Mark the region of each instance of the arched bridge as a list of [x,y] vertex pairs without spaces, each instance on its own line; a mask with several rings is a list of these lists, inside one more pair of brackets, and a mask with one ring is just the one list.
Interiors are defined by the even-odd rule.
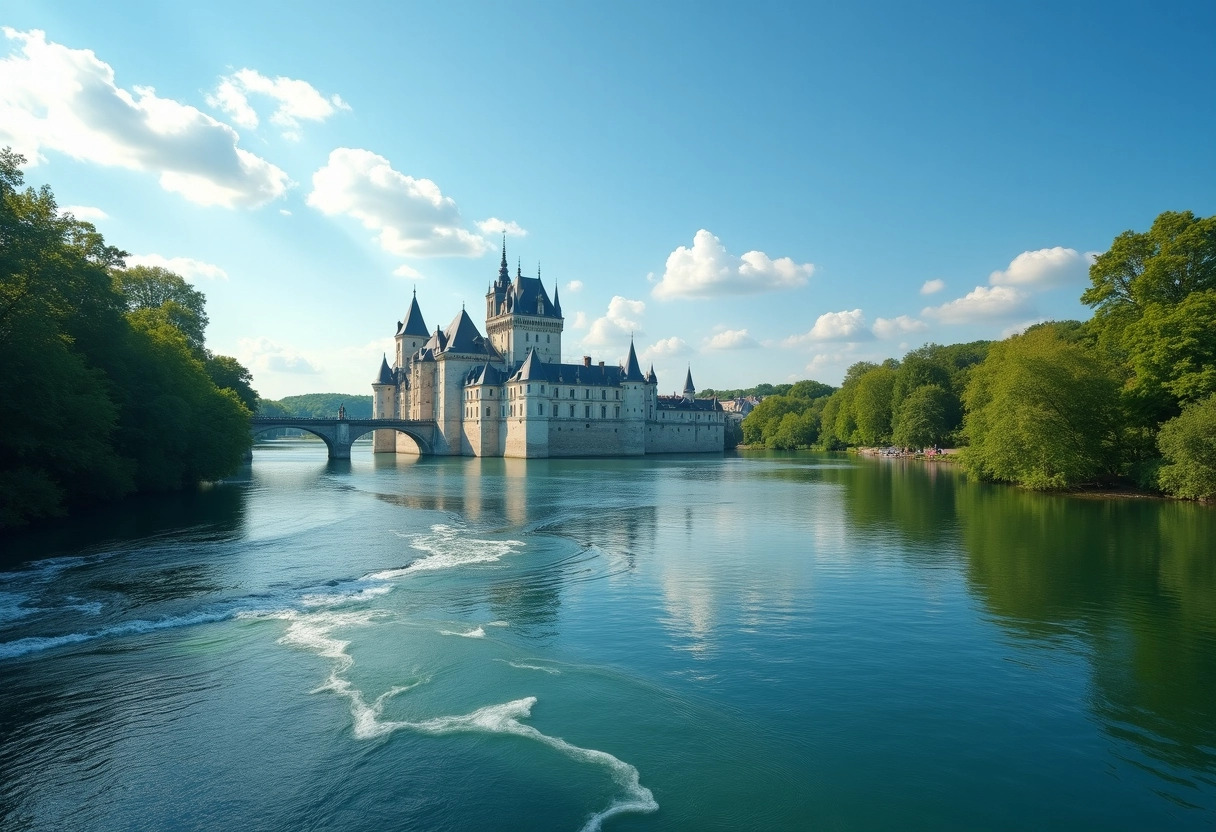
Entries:
[[376,430],[396,430],[409,436],[418,444],[421,454],[433,454],[436,425],[434,421],[390,419],[364,419],[310,418],[253,416],[251,420],[251,431],[254,437],[273,428],[294,428],[316,435],[324,441],[328,449],[329,459],[350,459],[351,444],[361,436]]

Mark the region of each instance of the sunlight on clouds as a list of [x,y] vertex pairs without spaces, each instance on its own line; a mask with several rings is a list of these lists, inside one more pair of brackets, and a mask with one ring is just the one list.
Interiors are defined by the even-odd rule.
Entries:
[[266,337],[238,339],[237,359],[254,372],[263,372],[310,375],[321,373],[321,369],[294,349],[280,344]]
[[163,268],[175,273],[193,283],[197,283],[200,279],[209,280],[227,280],[228,276],[225,270],[216,265],[190,258],[182,257],[167,258],[159,254],[151,253],[143,255],[129,255],[125,259],[127,267],[143,266]]
[[1097,253],[1082,254],[1073,249],[1058,247],[1024,252],[1015,257],[1006,269],[992,272],[988,283],[993,286],[1009,285],[1045,288],[1084,283],[1088,276],[1089,266],[1095,261]]
[[308,204],[327,215],[347,215],[359,220],[367,229],[378,232],[377,240],[383,250],[399,256],[453,256],[478,257],[494,249],[482,237],[464,228],[455,201],[443,195],[436,183],[427,179],[417,179],[394,170],[386,158],[363,149],[339,148],[331,152],[327,164],[313,174],[313,189],[307,199]]
[[791,347],[820,342],[869,340],[873,335],[867,330],[865,319],[861,309],[855,309],[850,311],[831,312],[820,315],[813,327],[806,333],[789,337],[783,342],[785,346]]
[[96,207],[79,205],[64,206],[60,212],[63,215],[71,214],[77,219],[82,221],[93,222],[101,220],[108,219],[109,215],[101,209]]
[[582,290],[584,286],[583,282],[578,280],[572,280],[566,284],[566,289],[568,293],[576,293]]
[[761,345],[750,335],[747,329],[731,330],[727,329],[714,335],[705,340],[705,348],[713,350],[731,350],[757,348]]
[[680,246],[668,256],[665,272],[653,289],[654,296],[661,299],[681,297],[714,297],[723,295],[748,294],[786,289],[804,285],[815,269],[812,263],[798,265],[791,258],[770,259],[764,252],[750,251],[739,257],[730,254],[718,238],[706,229],[696,232],[691,249]]
[[945,287],[945,281],[941,279],[933,279],[925,281],[920,290],[920,294],[925,295],[930,295],[942,291]]
[[950,324],[965,323],[980,319],[985,320],[1023,316],[1029,309],[1029,300],[1027,295],[1018,289],[1007,286],[984,287],[979,286],[965,296],[936,307],[927,307],[922,311],[922,315]]
[[634,300],[615,295],[610,302],[606,314],[591,323],[588,333],[581,342],[585,345],[602,347],[620,343],[634,334],[641,334],[640,325],[637,320],[645,311],[645,303],[639,300]]
[[675,336],[659,340],[642,350],[639,354],[640,361],[660,361],[667,358],[689,355],[693,352],[691,346],[681,338]]
[[116,86],[114,70],[88,50],[75,50],[47,40],[43,31],[20,32],[6,27],[3,35],[19,44],[19,52],[0,61],[0,146],[10,145],[34,164],[45,159],[43,150],[58,151],[78,160],[158,174],[161,187],[198,204],[253,208],[280,197],[291,183],[286,172],[238,146],[239,137],[233,129],[189,105],[156,96],[152,87],[136,86],[130,92]]
[[520,237],[527,236],[527,231],[514,221],[506,221],[493,217],[475,223],[482,234],[496,237],[505,234],[512,237]]
[[408,265],[402,264],[392,271],[394,276],[417,280],[425,279],[422,274],[415,269]]
[[216,90],[205,97],[208,104],[225,112],[240,126],[252,129],[259,125],[259,117],[249,101],[249,96],[254,95],[269,98],[278,104],[269,121],[284,129],[284,137],[294,140],[299,140],[298,128],[300,120],[322,122],[339,110],[350,110],[350,106],[337,95],[325,96],[305,81],[279,76],[272,79],[252,69],[244,68],[231,75],[222,77]]
[[586,313],[582,311],[577,311],[571,326],[572,329],[582,329],[588,327],[588,321]]
[[914,332],[924,331],[929,328],[928,324],[905,314],[892,319],[888,319],[880,317],[875,320],[872,329],[873,334],[878,338],[887,339],[894,338],[901,335]]

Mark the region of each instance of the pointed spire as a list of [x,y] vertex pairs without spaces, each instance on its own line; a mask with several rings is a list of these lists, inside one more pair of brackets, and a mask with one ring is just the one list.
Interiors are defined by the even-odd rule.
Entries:
[[429,335],[429,331],[425,323],[417,301],[415,288],[410,307],[407,313],[401,330],[401,334],[421,337],[425,338]]
[[651,364],[648,372],[645,379],[648,384],[657,384],[657,376],[654,371],[653,364]]
[[382,354],[382,364],[377,376],[377,380],[372,384],[377,385],[393,385],[395,382],[394,375],[387,362],[386,354]]
[[502,253],[498,278],[498,283],[500,287],[504,287],[510,283],[509,270],[506,257],[506,234],[504,230],[503,234]]
[[625,381],[634,382],[641,382],[645,381],[640,369],[632,337],[631,338],[630,346],[625,371]]
[[554,313],[556,317],[562,317],[559,294],[559,286],[557,282],[555,282],[555,290],[553,299]]
[[517,277],[522,277],[521,262],[521,258],[517,258]]
[[689,365],[683,392],[684,398],[691,401],[695,398],[695,387],[691,375],[691,369]]

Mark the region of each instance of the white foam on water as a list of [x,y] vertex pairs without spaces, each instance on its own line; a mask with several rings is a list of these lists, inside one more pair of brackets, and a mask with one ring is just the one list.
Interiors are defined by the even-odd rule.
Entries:
[[393,589],[392,585],[381,584],[376,586],[346,592],[330,593],[320,593],[305,595],[300,602],[306,607],[331,607],[351,603],[364,602],[385,595]]
[[23,618],[41,611],[39,608],[22,606],[26,601],[30,600],[30,596],[11,592],[0,592],[0,625]]
[[553,675],[561,675],[561,670],[554,668],[511,661],[504,659],[493,659],[496,661],[505,663],[514,668],[519,669],[543,672]]
[[463,632],[444,630],[440,630],[439,633],[443,635],[464,637],[467,638],[485,638],[485,633],[484,628],[480,626],[473,629]]
[[137,620],[125,622],[91,632],[73,633],[56,636],[38,636],[24,638],[0,644],[0,659],[12,658],[61,646],[115,636],[134,635],[225,620],[234,616],[234,610],[202,612],[191,615],[168,617],[156,620]]
[[414,573],[449,569],[465,566],[495,562],[525,545],[523,541],[482,539],[469,537],[460,529],[444,524],[437,524],[431,527],[431,534],[410,535],[411,547],[426,554],[405,567],[377,572],[365,577],[370,580],[394,580]]
[[495,621],[489,622],[484,626],[497,627],[510,627],[509,622],[498,620],[500,621]]

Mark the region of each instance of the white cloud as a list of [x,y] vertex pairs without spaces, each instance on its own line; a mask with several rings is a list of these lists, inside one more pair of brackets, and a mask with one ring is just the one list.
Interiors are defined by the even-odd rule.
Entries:
[[739,257],[729,254],[719,239],[707,230],[701,229],[695,235],[691,249],[681,245],[668,256],[665,272],[653,289],[654,296],[661,299],[681,297],[712,297],[726,295],[758,293],[796,287],[805,284],[815,268],[812,264],[797,264],[789,258],[770,259],[764,252],[750,251]]
[[993,286],[1022,286],[1040,288],[1050,288],[1071,284],[1083,283],[1088,275],[1088,269],[1096,257],[1095,253],[1081,254],[1072,248],[1057,247],[1023,252],[1013,259],[1006,269],[992,272],[988,283]]
[[928,295],[936,293],[944,289],[946,284],[943,279],[933,279],[925,281],[920,290],[920,294],[924,295]]
[[718,333],[705,340],[705,348],[713,350],[732,350],[754,348],[761,346],[749,333],[747,329],[729,330],[729,329]]
[[908,333],[924,331],[929,328],[928,324],[922,321],[906,315],[901,315],[892,319],[876,318],[872,330],[873,334],[879,338],[886,339],[893,338]]
[[138,266],[158,267],[166,269],[177,274],[191,282],[196,283],[200,280],[227,280],[228,276],[225,270],[218,266],[191,258],[181,257],[167,258],[159,254],[152,253],[143,255],[131,255],[124,259],[128,268]]
[[307,82],[282,76],[271,78],[251,69],[244,68],[231,75],[222,77],[216,91],[206,96],[207,103],[225,112],[240,126],[252,129],[259,125],[259,117],[249,101],[249,95],[269,98],[278,104],[270,117],[271,122],[284,129],[284,137],[294,140],[300,139],[298,131],[300,120],[322,122],[339,110],[350,110],[350,106],[337,95],[325,96]]
[[427,179],[417,179],[394,170],[384,157],[363,149],[339,148],[331,152],[327,164],[313,174],[313,189],[307,199],[308,204],[328,215],[345,214],[361,221],[365,228],[378,232],[378,243],[385,251],[400,256],[479,256],[493,249],[482,237],[464,228],[455,201],[443,195],[435,183]]
[[605,346],[618,342],[635,333],[640,333],[640,325],[636,319],[644,313],[645,303],[639,300],[628,299],[621,296],[614,296],[610,302],[606,314],[591,323],[588,334],[583,338],[583,344],[590,346]]
[[860,308],[849,311],[831,312],[820,315],[813,327],[806,333],[786,338],[783,345],[790,347],[811,343],[841,341],[845,342],[867,340],[871,337],[871,333],[867,330],[864,316]]
[[567,293],[576,293],[582,290],[584,286],[583,282],[578,280],[572,280],[566,284]]
[[291,210],[285,209],[279,209],[279,213],[284,216],[291,216],[292,214]]
[[258,338],[243,338],[238,341],[237,358],[252,371],[310,375],[321,373],[321,368],[295,350],[264,337]]
[[501,236],[504,232],[507,236],[518,237],[526,236],[528,232],[514,221],[505,221],[492,217],[488,219],[479,221],[475,223],[482,234],[489,236]]
[[64,206],[59,213],[64,214],[72,214],[76,219],[89,222],[94,222],[100,220],[108,219],[109,215],[101,209],[96,207],[79,205]]
[[424,280],[424,276],[415,269],[408,265],[402,264],[392,271],[394,276],[417,280]]
[[1015,317],[1025,314],[1029,310],[1028,296],[1017,288],[1006,286],[985,287],[979,286],[965,296],[936,307],[928,307],[921,311],[923,316],[934,318],[945,323],[965,323],[979,319],[985,320]]
[[588,323],[586,312],[581,311],[577,311],[571,326],[572,329],[582,329],[587,327]]
[[693,352],[691,346],[681,338],[673,336],[665,339],[661,339],[642,350],[638,358],[643,361],[652,361],[687,355]]
[[55,150],[78,160],[158,174],[161,187],[198,204],[230,207],[256,207],[281,196],[290,184],[286,172],[238,146],[238,133],[192,106],[157,96],[151,87],[137,86],[130,91],[116,86],[114,70],[89,50],[75,50],[47,40],[43,31],[19,32],[5,26],[3,35],[19,44],[19,52],[0,60],[0,146],[9,145],[35,164],[44,160],[43,150]]

